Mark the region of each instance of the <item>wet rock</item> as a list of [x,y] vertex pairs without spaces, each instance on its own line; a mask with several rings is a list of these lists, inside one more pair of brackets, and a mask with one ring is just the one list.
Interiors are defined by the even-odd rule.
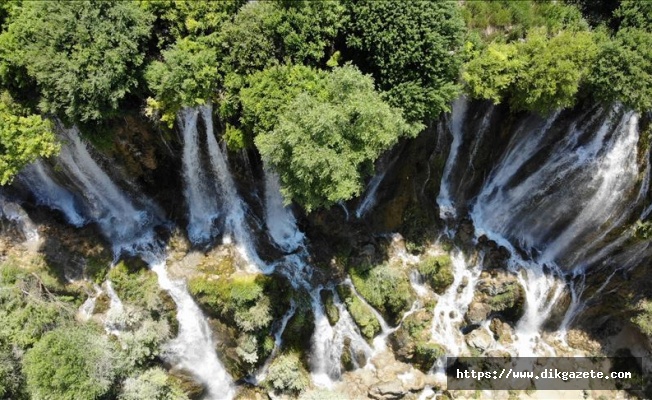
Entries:
[[202,383],[201,383],[193,376],[187,371],[182,369],[173,368],[170,372],[170,375],[174,381],[175,380],[177,384],[188,397],[192,400],[198,400],[204,397],[206,389]]
[[349,337],[345,337],[343,344],[342,354],[340,358],[341,365],[343,370],[347,371],[351,371],[355,369],[355,365],[352,358],[351,353],[351,349],[350,347],[351,341]]
[[479,250],[483,251],[485,255],[483,259],[483,267],[489,269],[506,268],[507,262],[511,256],[510,252],[503,246],[499,246],[496,242],[487,238],[486,235],[482,235],[478,240],[478,244]]
[[328,320],[331,326],[334,326],[339,320],[339,309],[335,306],[333,298],[333,292],[330,290],[323,290],[320,292],[320,296],[324,305],[325,313]]
[[491,311],[491,307],[488,305],[478,301],[473,301],[470,305],[468,310],[465,316],[465,321],[470,325],[478,325],[482,323],[489,315]]
[[460,222],[458,227],[455,239],[460,244],[468,246],[473,242],[475,229],[473,223],[470,219],[466,218]]
[[491,322],[489,327],[493,334],[495,339],[498,340],[501,344],[505,345],[513,343],[513,330],[511,326],[497,318],[494,318]]
[[389,336],[389,343],[395,354],[397,360],[412,364],[422,371],[426,371],[430,369],[438,357],[442,356],[445,352],[441,346],[431,340],[430,328],[432,320],[432,315],[425,310],[421,310],[414,313],[406,318],[400,328]]
[[379,400],[387,400],[400,399],[404,397],[408,392],[402,385],[400,381],[397,380],[389,382],[385,382],[372,386],[367,394],[371,398]]
[[504,271],[496,270],[489,271],[483,271],[477,284],[475,290],[474,298],[467,313],[466,319],[469,324],[479,324],[491,314],[497,313],[507,321],[514,322],[518,321],[524,312],[525,298],[525,293],[520,283],[515,275]]
[[601,347],[600,343],[592,339],[586,332],[576,329],[572,329],[567,332],[566,339],[567,343],[570,347],[584,351],[590,354],[597,354],[601,351]]
[[468,345],[482,351],[486,350],[492,344],[493,340],[490,334],[484,329],[477,329],[468,334],[467,333],[465,340]]

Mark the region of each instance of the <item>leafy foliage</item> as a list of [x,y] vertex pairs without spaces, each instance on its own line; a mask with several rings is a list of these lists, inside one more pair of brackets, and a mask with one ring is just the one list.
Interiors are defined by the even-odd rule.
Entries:
[[273,131],[260,133],[255,139],[256,145],[264,160],[278,172],[282,185],[282,192],[287,201],[294,200],[309,211],[321,207],[327,207],[339,201],[347,200],[361,193],[365,177],[373,173],[373,163],[381,153],[397,142],[399,137],[414,135],[418,130],[406,123],[397,110],[388,106],[374,90],[371,78],[360,73],[354,66],[338,68],[327,76],[324,90],[317,95],[304,92],[298,95],[287,108]]
[[218,88],[222,85],[222,77],[218,70],[218,56],[213,43],[204,39],[197,39],[183,38],[178,41],[169,49],[162,52],[163,61],[155,61],[148,67],[145,75],[150,88],[156,97],[148,99],[148,112],[151,116],[162,111],[161,120],[171,127],[173,126],[177,112],[183,107],[189,107],[203,104],[216,97]]
[[364,0],[347,2],[350,17],[346,30],[346,42],[349,48],[349,56],[359,64],[364,72],[371,72],[380,88],[387,92],[386,97],[391,105],[402,109],[407,120],[420,122],[427,118],[432,118],[449,109],[449,104],[458,94],[456,82],[461,61],[461,49],[464,32],[464,23],[459,11],[459,7],[453,2],[410,1],[406,2]]
[[652,109],[652,33],[648,30],[632,28],[624,28],[619,30],[613,39],[606,38],[600,42],[598,53],[589,81],[596,96],[605,101],[611,102],[620,101],[627,106],[641,112]]
[[644,1],[622,0],[618,9],[614,12],[614,16],[619,19],[621,28],[639,28],[648,32],[652,31],[652,3]]
[[15,103],[8,93],[4,92],[0,97],[0,186],[10,183],[15,175],[26,165],[41,157],[48,157],[58,152],[59,147],[52,129],[52,124],[38,115],[31,114],[26,110]]
[[400,321],[402,314],[409,309],[414,299],[408,277],[403,270],[392,266],[388,264],[383,264],[364,271],[354,268],[350,270],[351,279],[360,295],[364,297],[370,305],[379,310],[384,317],[387,318],[392,325],[396,325]]
[[536,29],[529,32],[527,38],[524,42],[506,44],[492,43],[474,58],[468,62],[464,69],[463,76],[471,95],[499,102],[507,96],[513,109],[534,111],[544,114],[556,109],[573,106],[580,85],[588,78],[591,64],[597,55],[597,48],[591,32],[585,31],[580,32],[564,31],[550,38],[544,30]]
[[49,332],[25,354],[23,361],[23,370],[27,379],[27,390],[35,399],[95,399],[99,398],[108,392],[115,376],[115,371],[112,354],[115,350],[105,337],[101,336],[95,331],[86,327],[62,327]]
[[119,398],[121,400],[139,400],[143,399],[160,400],[187,400],[188,398],[178,386],[174,382],[162,368],[158,367],[154,367],[136,375],[126,379],[123,385]]
[[230,24],[225,25],[223,32],[224,60],[226,66],[229,70],[241,75],[246,75],[280,63],[303,63],[309,65],[316,65],[328,56],[327,52],[332,45],[342,25],[343,6],[337,1],[301,1],[270,1],[250,2],[243,7]]
[[114,1],[99,2],[81,1],[72,2],[64,1],[24,2],[17,16],[12,19],[2,41],[15,41],[15,48],[10,54],[10,61],[17,67],[24,67],[37,84],[40,95],[39,105],[42,111],[59,115],[73,121],[97,121],[115,113],[121,101],[138,86],[138,73],[144,61],[143,45],[149,34],[153,17],[133,2]]
[[273,360],[269,368],[266,381],[270,387],[278,391],[292,393],[296,394],[304,391],[310,384],[310,379],[308,373],[302,364],[299,355],[295,352],[287,352],[279,355]]
[[5,399],[19,399],[26,398],[23,392],[24,378],[21,372],[19,360],[13,352],[10,345],[0,342],[0,398]]
[[578,8],[561,2],[519,1],[497,0],[492,1],[473,1],[465,2],[462,11],[463,16],[468,28],[472,30],[480,31],[487,40],[511,41],[525,37],[529,30],[539,27],[545,27],[548,32],[556,33],[568,29],[586,29],[587,27]]

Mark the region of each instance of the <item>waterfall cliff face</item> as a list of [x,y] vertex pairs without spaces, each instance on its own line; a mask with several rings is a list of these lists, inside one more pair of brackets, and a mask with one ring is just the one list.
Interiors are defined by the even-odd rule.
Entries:
[[[557,112],[545,118],[532,115],[508,116],[504,108],[460,98],[437,127],[438,141],[451,143],[447,151],[441,151],[441,169],[437,173],[428,161],[427,177],[415,187],[413,197],[437,206],[445,227],[441,232],[426,231],[433,245],[418,255],[392,254],[410,277],[416,300],[392,328],[357,291],[344,271],[316,265],[317,253],[327,253],[325,263],[335,264],[336,254],[330,254],[312,241],[329,246],[328,240],[301,229],[318,219],[302,218],[301,223],[281,197],[278,175],[268,166],[247,166],[245,176],[261,189],[244,197],[241,182],[233,175],[234,163],[216,137],[211,104],[180,111],[178,128],[182,134],[182,196],[175,203],[187,216],[178,222],[193,245],[206,250],[220,241],[235,248],[247,267],[235,273],[269,275],[274,279],[284,278],[293,289],[291,304],[274,327],[273,351],[248,381],[260,384],[275,356],[285,350],[282,339],[285,328],[298,313],[311,313],[314,320],[306,359],[314,385],[335,389],[341,379],[348,379],[342,360],[347,351],[352,368],[367,371],[384,368],[369,361],[388,351],[387,338],[401,328],[402,321],[417,310],[431,315],[428,332],[430,343],[441,345],[448,356],[469,355],[481,334],[491,338],[482,344],[482,354],[555,355],[565,334],[592,300],[613,289],[609,286],[617,271],[629,271],[651,252],[646,241],[622,248],[631,236],[624,228],[652,208],[646,201],[649,187],[649,164],[642,167],[636,157],[640,131],[638,115],[618,107],[593,107]],[[160,226],[172,226],[157,205],[132,186],[116,178],[80,137],[77,129],[59,129],[64,140],[61,153],[53,162],[37,162],[23,170],[17,182],[29,188],[37,204],[61,212],[72,226],[95,223],[112,247],[116,260],[122,255],[141,256],[158,276],[159,286],[168,292],[176,305],[180,332],[167,346],[166,361],[190,372],[206,386],[208,398],[222,399],[235,397],[237,388],[215,352],[214,331],[187,290],[185,281],[167,275],[165,243],[156,232]],[[362,199],[343,207],[355,205],[355,218],[341,222],[351,246],[382,242],[389,235],[373,231],[365,223],[382,215],[382,192],[394,189],[397,171],[407,163],[424,163],[395,153],[379,166]],[[505,255],[501,270],[523,293],[522,313],[510,320],[514,336],[510,344],[492,340],[493,313],[470,318],[479,294],[496,271],[490,260],[497,253]],[[441,293],[435,295],[415,269],[421,258],[448,252],[452,259],[452,283]],[[345,302],[338,297],[335,286],[344,284],[380,324],[380,333],[372,340],[365,339]],[[37,233],[27,214],[0,198],[2,217],[22,222],[25,237]],[[591,270],[607,271],[605,284],[585,295]],[[323,294],[332,297],[331,311],[336,310],[339,319],[330,322]],[[441,372],[442,362],[435,362],[430,371],[432,377]],[[436,239],[440,234],[448,236],[448,251]],[[473,224],[467,239],[463,239],[463,223]],[[552,326],[554,339],[544,331]],[[387,209],[394,213],[398,200]],[[428,185],[440,178],[439,185]]]

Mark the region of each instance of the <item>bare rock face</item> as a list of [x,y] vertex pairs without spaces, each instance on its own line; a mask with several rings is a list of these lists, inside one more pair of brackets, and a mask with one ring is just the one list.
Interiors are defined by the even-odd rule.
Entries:
[[404,397],[408,392],[402,385],[398,379],[393,381],[380,383],[371,387],[367,395],[371,398],[379,400],[389,400],[400,399]]
[[504,322],[497,318],[493,318],[489,327],[493,334],[494,334],[494,338],[504,345],[507,345],[513,343],[513,329],[508,323]]
[[600,343],[590,338],[590,337],[586,332],[576,329],[572,329],[567,332],[566,340],[569,346],[575,349],[578,349],[586,352],[590,354],[596,354],[600,353],[602,347]]
[[481,351],[483,351],[489,348],[493,342],[493,339],[489,333],[484,329],[477,329],[468,334],[467,334],[465,339],[467,344],[468,345]]
[[465,321],[470,325],[478,325],[482,323],[489,315],[491,311],[491,307],[488,305],[474,300],[470,305],[468,310],[465,316]]

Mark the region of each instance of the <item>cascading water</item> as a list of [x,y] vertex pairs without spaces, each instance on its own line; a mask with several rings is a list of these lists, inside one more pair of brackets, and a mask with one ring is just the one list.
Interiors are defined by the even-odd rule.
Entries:
[[234,396],[235,390],[232,380],[218,359],[214,349],[214,344],[211,338],[211,331],[206,319],[191,297],[182,281],[174,281],[169,278],[164,262],[154,264],[151,268],[157,275],[161,288],[168,291],[177,305],[177,318],[179,322],[179,334],[168,346],[168,357],[175,362],[178,366],[191,372],[207,386],[207,396],[211,399],[229,399]]
[[[582,308],[583,273],[589,259],[597,253],[608,233],[622,225],[634,209],[625,200],[635,194],[638,166],[635,158],[638,135],[638,116],[617,106],[607,110],[594,109],[569,119],[557,112],[544,121],[528,116],[518,124],[501,158],[491,171],[472,204],[470,215],[474,225],[476,237],[485,235],[510,251],[512,256],[508,263],[508,269],[515,273],[524,291],[526,301],[524,313],[516,325],[514,342],[507,350],[516,355],[526,356],[555,354],[555,350],[541,340],[541,328],[561,298],[568,292],[571,303],[561,321],[559,337],[563,336],[573,319]],[[471,283],[458,293],[454,284],[438,299],[433,326],[433,339],[447,348],[449,354],[461,355],[465,347],[461,334],[455,327],[461,324],[459,313],[467,308],[473,298],[473,275],[480,273],[478,268],[469,270],[460,259],[454,256],[455,283],[466,274]],[[454,203],[458,209],[464,204],[456,204],[449,191],[450,172],[456,167],[457,152],[461,145],[458,138],[464,137],[455,121],[456,109],[450,126],[454,139],[445,169],[438,201],[446,219],[456,215],[449,211]]]
[[23,180],[28,187],[32,188],[34,196],[36,197],[37,203],[62,212],[70,224],[79,227],[85,224],[86,220],[81,216],[82,212],[78,211],[79,205],[73,194],[66,189],[55,182],[47,171],[48,167],[40,160],[37,161],[23,169],[18,178]]
[[189,220],[187,230],[190,241],[194,243],[205,243],[217,234],[216,221],[220,213],[216,199],[217,194],[210,185],[210,179],[206,172],[201,166],[199,138],[197,123],[199,110],[191,108],[186,108],[179,112],[179,122],[183,135],[184,144],[182,160],[186,202],[190,205],[189,210]]
[[447,161],[444,170],[440,186],[440,191],[437,200],[440,210],[440,215],[442,218],[451,217],[455,217],[456,213],[454,205],[450,195],[449,184],[450,175],[456,161],[459,148],[461,144],[463,134],[462,127],[468,106],[468,102],[465,97],[461,97],[453,103],[450,130],[453,135],[453,139]]
[[2,194],[0,194],[0,221],[3,218],[16,225],[22,234],[26,242],[38,242],[39,237],[37,228],[23,208],[18,204],[6,200]]
[[273,172],[265,169],[265,218],[269,233],[273,241],[284,251],[290,252],[295,250],[301,246],[305,236],[296,228],[296,221],[290,209],[284,205],[282,196],[280,192],[280,185],[278,176]]
[[[160,221],[157,209],[141,196],[140,206],[149,208],[139,210],[129,198],[96,163],[81,140],[76,128],[61,130],[65,141],[58,159],[65,171],[65,176],[70,180],[84,202],[84,209],[88,214],[82,218],[97,223],[103,233],[112,244],[114,253],[117,258],[123,252],[142,257],[157,275],[161,288],[168,291],[177,305],[177,318],[179,322],[179,335],[170,343],[168,355],[172,361],[198,378],[207,386],[209,399],[227,399],[233,397],[234,391],[232,381],[217,358],[211,336],[211,332],[203,315],[186,290],[184,283],[173,281],[168,277],[160,243],[156,240],[153,228]],[[41,195],[43,204],[58,205],[67,201],[69,192],[58,190],[42,190],[29,185],[39,181],[26,179],[27,184],[35,194]],[[111,309],[118,309],[115,313],[122,313],[122,305],[112,288],[111,283],[107,282],[107,292],[111,299]],[[48,188],[54,188],[58,186],[48,174],[41,174],[40,178],[46,182]],[[120,326],[110,326],[109,331],[116,333],[120,331]],[[77,211],[75,208],[61,208],[65,212]],[[58,195],[63,195],[64,199],[57,199]],[[73,215],[66,214],[71,221]]]

